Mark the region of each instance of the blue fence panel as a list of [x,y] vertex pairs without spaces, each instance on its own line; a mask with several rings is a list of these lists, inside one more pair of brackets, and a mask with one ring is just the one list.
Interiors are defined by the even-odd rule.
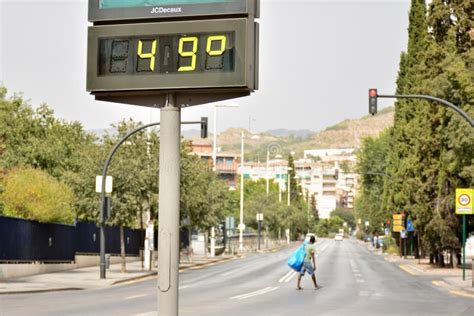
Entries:
[[75,252],[76,241],[75,234],[75,227],[66,225],[54,224],[42,224],[34,221],[5,217],[0,217],[0,260],[5,261],[73,261]]
[[[55,224],[44,224],[34,221],[0,216],[0,261],[74,261],[76,253],[98,254],[100,251],[100,232],[95,223],[79,222],[74,226]],[[125,248],[126,255],[138,255],[144,241],[142,231],[124,228]],[[105,230],[106,240],[106,252],[112,254],[120,254],[120,228],[116,227],[106,226]]]
[[76,222],[76,241],[77,239],[76,252],[78,253],[95,254],[100,252],[100,232],[99,228],[95,223],[87,222]]

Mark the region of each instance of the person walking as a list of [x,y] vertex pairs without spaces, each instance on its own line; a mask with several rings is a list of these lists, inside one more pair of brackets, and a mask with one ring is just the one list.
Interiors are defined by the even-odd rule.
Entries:
[[300,285],[302,276],[307,272],[311,276],[315,289],[319,289],[321,287],[317,283],[315,273],[316,266],[315,259],[316,239],[315,236],[311,236],[309,242],[305,246],[305,253],[306,253],[303,264],[297,279],[297,290],[302,290],[302,287]]

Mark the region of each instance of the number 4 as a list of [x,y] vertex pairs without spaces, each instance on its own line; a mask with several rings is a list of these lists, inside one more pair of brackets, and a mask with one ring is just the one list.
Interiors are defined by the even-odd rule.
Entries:
[[152,43],[151,53],[143,53],[143,42],[140,40],[139,39],[138,46],[138,51],[137,53],[140,58],[145,59],[150,59],[150,67],[151,71],[154,71],[155,65],[155,58],[157,42],[155,39]]

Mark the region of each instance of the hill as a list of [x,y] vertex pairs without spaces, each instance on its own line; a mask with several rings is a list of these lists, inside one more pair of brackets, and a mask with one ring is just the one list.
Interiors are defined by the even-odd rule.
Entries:
[[[362,139],[369,137],[374,137],[378,136],[380,132],[393,125],[394,111],[393,106],[382,110],[375,116],[365,116],[359,119],[348,119],[319,132],[313,132],[305,130],[301,131],[294,131],[282,129],[269,131],[251,136],[247,130],[239,128],[230,128],[218,135],[218,146],[224,151],[240,154],[241,133],[242,129],[246,134],[245,143],[246,159],[250,159],[256,161],[262,161],[266,159],[267,148],[273,157],[278,154],[285,156],[294,151],[297,158],[303,156],[303,151],[309,149],[338,148],[354,147],[358,148],[361,144]],[[212,144],[212,135],[210,135],[206,143]],[[194,140],[198,141],[194,136]]]

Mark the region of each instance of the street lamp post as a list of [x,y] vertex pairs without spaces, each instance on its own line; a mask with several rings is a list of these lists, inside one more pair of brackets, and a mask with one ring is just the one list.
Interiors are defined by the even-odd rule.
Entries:
[[[214,107],[214,114],[213,135],[213,150],[212,155],[213,167],[213,171],[216,172],[217,170],[217,109],[218,107],[223,108],[235,108],[239,107],[239,105],[235,103],[230,103],[232,104],[228,104],[216,105]],[[211,248],[210,255],[211,257],[215,257],[215,227],[211,227]],[[206,248],[206,252],[207,254],[207,250]]]
[[289,170],[290,172],[291,168],[286,169],[288,170],[287,177],[288,182],[287,195],[287,205],[290,206],[291,206],[291,193],[290,195],[291,187],[291,176]]
[[267,150],[266,168],[266,194],[268,197],[269,193],[269,157],[270,153],[268,149]]
[[[291,176],[290,171],[293,170],[291,167],[287,167],[287,176],[288,182],[287,193],[288,197],[287,206],[290,207],[291,205]],[[290,228],[287,228],[286,232],[287,238],[287,244],[290,244]]]
[[258,246],[257,248],[259,252],[261,249],[261,234],[263,218],[263,213],[259,212],[261,213],[257,213],[256,217],[258,225]]
[[241,134],[241,175],[240,196],[240,214],[239,235],[239,248],[241,252],[243,249],[243,236],[244,226],[243,219],[244,187],[244,132],[242,129]]
[[306,190],[307,207],[307,221],[308,231],[307,231],[309,234],[310,230],[310,198],[309,189]]

